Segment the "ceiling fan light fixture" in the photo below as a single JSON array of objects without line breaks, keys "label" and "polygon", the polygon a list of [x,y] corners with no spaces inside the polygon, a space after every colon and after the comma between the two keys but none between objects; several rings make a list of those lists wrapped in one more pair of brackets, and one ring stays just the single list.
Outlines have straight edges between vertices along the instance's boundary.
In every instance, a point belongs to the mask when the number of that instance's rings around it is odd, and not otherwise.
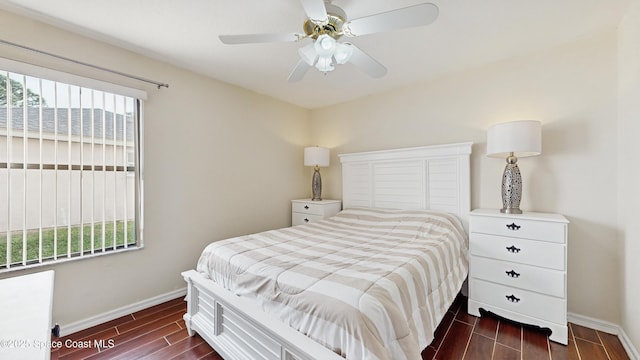
[{"label": "ceiling fan light fixture", "polygon": [[298,49],[298,52],[302,60],[308,64],[310,66],[314,66],[318,57],[314,44],[314,42],[303,47]]},{"label": "ceiling fan light fixture", "polygon": [[336,50],[334,54],[334,58],[337,64],[343,64],[347,63],[350,59],[353,53],[353,48],[350,43],[345,43],[343,44],[340,43],[336,44]]},{"label": "ceiling fan light fixture", "polygon": [[334,70],[335,69],[335,65],[333,64],[333,60],[331,56],[329,57],[320,56],[317,61],[315,65],[316,68],[320,71],[324,73],[330,72]]},{"label": "ceiling fan light fixture", "polygon": [[315,49],[318,56],[323,57],[331,57],[336,50],[337,44],[336,40],[328,35],[324,34],[319,36],[315,42]]}]

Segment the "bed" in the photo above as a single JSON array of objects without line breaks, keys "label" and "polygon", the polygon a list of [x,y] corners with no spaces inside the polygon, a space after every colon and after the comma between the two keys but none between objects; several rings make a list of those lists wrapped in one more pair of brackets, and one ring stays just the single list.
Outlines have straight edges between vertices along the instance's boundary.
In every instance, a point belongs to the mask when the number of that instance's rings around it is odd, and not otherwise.
[{"label": "bed", "polygon": [[324,221],[214,242],[205,248],[195,269],[182,273],[187,283],[187,312],[184,317],[190,335],[197,331],[224,359],[419,359],[421,350],[432,341],[434,330],[462,286],[468,270],[466,229],[468,225],[469,197],[469,162],[471,143],[443,145],[340,155],[343,180],[343,212]]}]

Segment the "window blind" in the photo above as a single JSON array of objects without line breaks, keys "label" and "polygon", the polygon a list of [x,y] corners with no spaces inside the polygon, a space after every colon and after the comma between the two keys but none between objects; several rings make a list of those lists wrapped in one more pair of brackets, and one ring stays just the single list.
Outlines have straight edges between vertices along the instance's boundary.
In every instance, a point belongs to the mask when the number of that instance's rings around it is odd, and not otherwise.
[{"label": "window blind", "polygon": [[40,75],[51,75],[55,80],[14,71],[16,64],[6,63],[11,69],[0,69],[0,270],[4,271],[134,249],[142,247],[142,153],[141,142],[143,93],[133,89],[129,90],[88,79],[78,82],[78,76],[68,75],[71,82],[63,82],[64,73],[55,72],[49,73],[47,69],[35,71],[31,65],[19,66],[24,70],[32,70]]}]

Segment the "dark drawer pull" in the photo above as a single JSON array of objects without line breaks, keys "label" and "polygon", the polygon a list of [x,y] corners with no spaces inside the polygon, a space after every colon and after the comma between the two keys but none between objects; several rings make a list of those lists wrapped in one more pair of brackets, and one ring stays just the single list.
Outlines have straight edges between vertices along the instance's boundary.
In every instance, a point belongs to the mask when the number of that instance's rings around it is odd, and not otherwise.
[{"label": "dark drawer pull", "polygon": [[518,298],[512,294],[512,295],[505,296],[507,300],[513,303],[517,303],[522,299]]},{"label": "dark drawer pull", "polygon": [[520,275],[521,274],[514,271],[515,270],[511,270],[509,271],[505,271],[506,275],[512,278],[518,278]]},{"label": "dark drawer pull", "polygon": [[304,209],[309,209],[309,207],[310,206],[306,205],[305,204]]},{"label": "dark drawer pull", "polygon": [[310,220],[307,218],[304,219],[305,222],[309,222]]},{"label": "dark drawer pull", "polygon": [[518,230],[522,227],[518,225],[517,225],[514,223],[506,225],[507,228],[511,230]]},{"label": "dark drawer pull", "polygon": [[522,250],[520,248],[516,248],[516,247],[512,245],[513,246],[507,247],[506,246],[506,250],[511,253],[518,253]]}]

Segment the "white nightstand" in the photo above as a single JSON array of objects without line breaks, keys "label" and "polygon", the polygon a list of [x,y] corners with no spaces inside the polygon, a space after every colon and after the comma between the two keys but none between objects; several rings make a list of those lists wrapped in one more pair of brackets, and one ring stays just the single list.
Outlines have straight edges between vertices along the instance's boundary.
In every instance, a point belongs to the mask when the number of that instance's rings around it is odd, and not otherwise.
[{"label": "white nightstand", "polygon": [[503,214],[496,210],[477,209],[471,212],[469,229],[470,259],[468,313],[480,317],[480,308],[509,319],[523,323],[551,329],[550,339],[566,345],[568,340],[567,325],[567,298],[566,293],[568,220],[563,215],[543,213],[526,213],[518,215]]},{"label": "white nightstand", "polygon": [[325,219],[338,213],[341,209],[341,200],[327,200],[313,201],[310,199],[301,199],[299,200],[292,200],[292,226],[310,223],[311,222]]}]

